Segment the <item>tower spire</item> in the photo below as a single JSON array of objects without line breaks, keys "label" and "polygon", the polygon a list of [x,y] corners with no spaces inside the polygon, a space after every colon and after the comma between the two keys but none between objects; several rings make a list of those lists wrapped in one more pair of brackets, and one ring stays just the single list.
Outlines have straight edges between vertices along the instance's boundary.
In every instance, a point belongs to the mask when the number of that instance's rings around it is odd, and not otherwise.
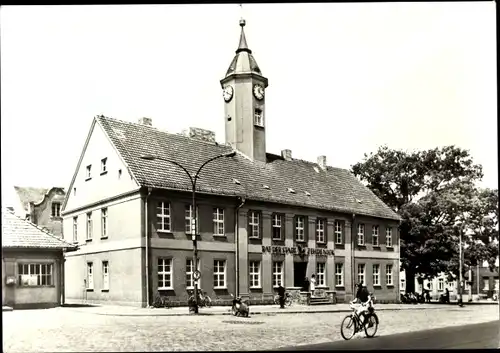
[{"label": "tower spire", "polygon": [[241,27],[241,31],[239,45],[237,50],[236,51],[237,54],[243,51],[245,51],[251,54],[252,52],[248,47],[244,31],[244,26],[246,25],[246,21],[242,18],[241,17],[239,24]]}]

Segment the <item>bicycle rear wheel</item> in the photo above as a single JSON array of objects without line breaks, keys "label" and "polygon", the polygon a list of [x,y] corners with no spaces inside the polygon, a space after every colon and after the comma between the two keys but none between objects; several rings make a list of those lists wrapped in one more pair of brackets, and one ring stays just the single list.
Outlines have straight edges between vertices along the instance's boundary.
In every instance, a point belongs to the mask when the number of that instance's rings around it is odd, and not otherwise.
[{"label": "bicycle rear wheel", "polygon": [[350,340],[355,334],[357,330],[357,327],[356,322],[352,315],[347,315],[343,320],[341,324],[341,333],[342,337],[346,340]]},{"label": "bicycle rear wheel", "polygon": [[370,314],[367,319],[366,325],[364,327],[365,333],[367,337],[372,338],[376,333],[378,329],[378,317],[374,314]]}]

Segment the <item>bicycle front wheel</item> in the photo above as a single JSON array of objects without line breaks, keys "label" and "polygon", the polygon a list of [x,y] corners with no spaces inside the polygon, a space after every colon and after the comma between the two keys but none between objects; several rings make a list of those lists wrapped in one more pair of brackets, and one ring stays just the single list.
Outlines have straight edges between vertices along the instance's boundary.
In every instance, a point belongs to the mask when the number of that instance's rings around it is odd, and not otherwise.
[{"label": "bicycle front wheel", "polygon": [[376,314],[372,314],[368,316],[367,321],[364,328],[366,336],[370,338],[374,337],[378,329],[378,318]]},{"label": "bicycle front wheel", "polygon": [[349,340],[355,335],[357,328],[356,322],[352,315],[347,315],[343,320],[341,324],[341,333],[342,337],[346,340]]}]

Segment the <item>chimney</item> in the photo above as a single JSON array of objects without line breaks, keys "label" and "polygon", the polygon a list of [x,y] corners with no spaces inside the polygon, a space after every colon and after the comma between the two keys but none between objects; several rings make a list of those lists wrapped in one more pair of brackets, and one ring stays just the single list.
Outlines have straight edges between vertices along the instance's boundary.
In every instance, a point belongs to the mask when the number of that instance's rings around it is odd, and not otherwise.
[{"label": "chimney", "polygon": [[318,156],[317,161],[317,163],[321,169],[326,170],[327,166],[326,156],[322,155],[323,156]]},{"label": "chimney", "polygon": [[148,126],[152,126],[152,120],[151,118],[143,117],[138,120],[138,122],[139,124]]},{"label": "chimney", "polygon": [[284,149],[286,150],[282,150],[281,153],[282,158],[283,158],[287,161],[291,161],[292,159],[292,151],[288,149]]},{"label": "chimney", "polygon": [[203,128],[190,127],[189,129],[183,130],[182,134],[188,137],[199,140],[210,142],[216,142],[215,139],[215,134],[213,131],[202,129]]}]

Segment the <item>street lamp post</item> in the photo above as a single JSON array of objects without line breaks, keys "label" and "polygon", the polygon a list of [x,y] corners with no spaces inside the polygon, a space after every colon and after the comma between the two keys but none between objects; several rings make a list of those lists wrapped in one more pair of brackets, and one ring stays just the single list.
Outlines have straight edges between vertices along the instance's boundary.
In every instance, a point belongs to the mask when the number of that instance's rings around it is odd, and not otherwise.
[{"label": "street lamp post", "polygon": [[[226,158],[234,157],[236,153],[235,151],[228,153],[224,154],[213,157],[204,162],[193,175],[182,165],[174,161],[160,157],[152,155],[143,155],[139,158],[146,160],[161,160],[175,165],[181,168],[188,176],[191,183],[192,189],[192,208],[191,212],[192,218],[191,230],[193,245],[193,276],[194,278],[194,272],[198,269],[197,262],[197,241],[196,232],[197,226],[196,197],[196,184],[200,173],[203,168],[209,163],[219,158]],[[198,286],[197,282],[193,277],[194,286],[194,296],[195,300],[194,313],[198,314]]]}]

